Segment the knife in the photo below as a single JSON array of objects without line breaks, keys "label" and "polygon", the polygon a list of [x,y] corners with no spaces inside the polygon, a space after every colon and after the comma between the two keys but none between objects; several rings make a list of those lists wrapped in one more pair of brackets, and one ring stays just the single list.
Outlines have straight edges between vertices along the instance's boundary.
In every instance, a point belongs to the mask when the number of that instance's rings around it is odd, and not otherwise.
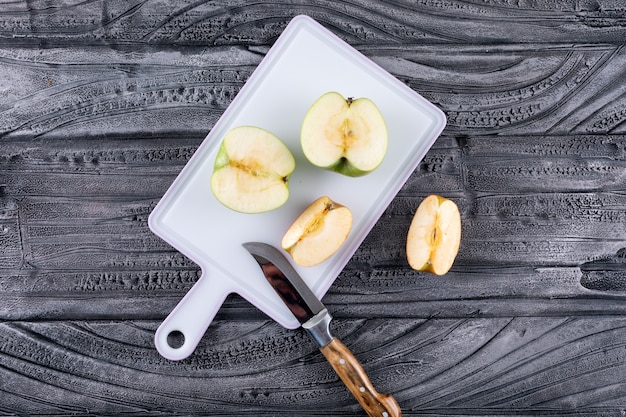
[{"label": "knife", "polygon": [[250,242],[242,244],[254,258],[260,266],[266,279],[299,322],[308,332],[318,345],[322,353],[346,386],[358,401],[370,417],[401,417],[401,411],[397,402],[391,395],[378,393],[360,364],[349,349],[339,340],[331,335],[330,324],[332,317],[326,308],[307,285],[282,253],[273,246],[258,242]]}]

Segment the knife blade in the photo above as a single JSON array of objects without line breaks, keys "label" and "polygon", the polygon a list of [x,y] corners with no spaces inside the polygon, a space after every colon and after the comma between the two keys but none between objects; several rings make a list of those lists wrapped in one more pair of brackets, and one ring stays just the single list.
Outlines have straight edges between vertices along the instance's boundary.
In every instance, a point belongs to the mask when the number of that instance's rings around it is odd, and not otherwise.
[{"label": "knife blade", "polygon": [[400,408],[394,397],[388,394],[381,394],[376,391],[360,363],[348,348],[338,339],[331,334],[330,327],[332,317],[326,308],[299,275],[284,255],[277,249],[269,244],[258,242],[250,242],[242,244],[258,263],[266,279],[301,325],[308,332],[318,345],[321,352],[347,387],[370,417],[401,417],[401,412]]}]

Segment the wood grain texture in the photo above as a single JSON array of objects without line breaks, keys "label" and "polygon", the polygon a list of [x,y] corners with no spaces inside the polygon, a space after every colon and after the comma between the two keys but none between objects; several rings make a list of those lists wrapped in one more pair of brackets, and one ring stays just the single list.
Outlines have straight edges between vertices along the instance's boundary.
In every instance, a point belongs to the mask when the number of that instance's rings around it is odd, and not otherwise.
[{"label": "wood grain texture", "polygon": [[392,395],[379,393],[372,384],[369,378],[359,362],[348,348],[338,339],[334,336],[329,343],[319,349],[348,389],[361,405],[368,416],[375,417],[401,417],[402,413],[398,403]]},{"label": "wood grain texture", "polygon": [[[281,328],[237,295],[229,296],[193,356],[176,363],[161,358],[152,344],[155,329],[201,275],[196,265],[148,231],[147,216],[294,15],[307,13],[443,110],[448,118],[446,129],[414,172],[323,299],[335,317],[333,331],[357,357],[378,390],[395,396],[405,416],[624,416],[626,408],[626,164],[626,6],[615,0],[479,0],[259,2],[223,1],[37,1],[0,1],[0,415],[68,415],[359,416],[365,415],[306,334]],[[417,204],[431,192],[453,199],[461,209],[464,237],[452,272],[440,278],[411,270],[405,260],[404,239]]]}]

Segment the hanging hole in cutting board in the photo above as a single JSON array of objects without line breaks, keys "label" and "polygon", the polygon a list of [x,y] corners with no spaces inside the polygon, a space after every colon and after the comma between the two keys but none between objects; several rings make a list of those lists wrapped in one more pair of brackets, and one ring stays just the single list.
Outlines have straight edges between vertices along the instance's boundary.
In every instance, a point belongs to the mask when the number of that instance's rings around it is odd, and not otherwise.
[{"label": "hanging hole in cutting board", "polygon": [[185,341],[185,337],[183,333],[177,330],[170,332],[167,337],[167,343],[170,347],[174,349],[178,349],[183,346],[183,345]]}]

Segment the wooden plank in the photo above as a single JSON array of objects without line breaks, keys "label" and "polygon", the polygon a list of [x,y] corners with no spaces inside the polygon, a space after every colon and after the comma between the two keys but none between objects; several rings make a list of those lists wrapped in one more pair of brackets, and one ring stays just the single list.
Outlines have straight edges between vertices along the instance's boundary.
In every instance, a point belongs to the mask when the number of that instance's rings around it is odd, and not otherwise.
[{"label": "wooden plank", "polygon": [[[259,55],[240,49],[217,48],[185,49],[179,53],[155,51],[138,52],[106,51],[103,56],[97,48],[63,49],[41,53],[23,49],[0,49],[0,74],[11,82],[5,87],[13,105],[0,107],[0,138],[102,137],[98,132],[128,137],[181,136],[204,137],[219,116],[232,100],[260,60]],[[411,45],[399,47],[371,47],[362,51],[390,72],[442,108],[448,117],[446,132],[462,137],[487,134],[510,135],[624,134],[623,116],[626,105],[623,82],[626,54],[620,47],[608,45],[591,46],[534,44],[527,46],[494,47],[488,50],[466,47],[430,49]],[[59,56],[66,57],[66,64],[58,65]],[[470,71],[464,66],[464,62],[475,63]],[[17,91],[23,84],[33,87]]]},{"label": "wooden plank", "polygon": [[[589,272],[581,273],[580,266],[616,255],[624,246],[624,197],[618,192],[586,192],[586,185],[567,193],[557,192],[565,180],[576,183],[571,171],[560,172],[553,161],[573,160],[581,166],[599,164],[608,158],[620,158],[624,148],[621,135],[599,140],[596,136],[569,137],[562,142],[560,137],[507,138],[473,137],[459,141],[444,135],[436,144],[379,221],[329,294],[332,304],[349,304],[347,313],[360,317],[388,315],[387,304],[395,300],[397,310],[409,309],[416,318],[442,314],[457,302],[461,317],[479,312],[492,315],[530,314],[534,309],[547,314],[571,314],[574,307],[589,311],[622,311],[618,299],[610,300],[580,289],[579,281],[589,279]],[[5,192],[13,197],[7,200],[5,235],[11,249],[5,256],[4,301],[4,318],[23,319],[49,314],[59,318],[79,310],[86,317],[152,317],[166,314],[200,276],[196,266],[147,230],[147,215],[193,152],[196,140],[170,141],[159,151],[161,140],[128,141],[121,139],[96,142],[96,147],[62,141],[49,145],[45,142],[13,142],[4,149]],[[463,242],[454,271],[446,279],[445,295],[433,293],[430,277],[412,272],[405,261],[404,246],[408,225],[421,197],[431,192],[442,192],[438,184],[452,184],[444,191],[460,205],[464,223]],[[495,161],[511,161],[524,170],[530,159],[549,168],[557,176],[540,191],[535,187],[530,194],[527,186],[539,178],[511,170],[509,175],[483,175],[488,180],[506,184],[496,191],[474,186],[473,178],[492,160],[485,155],[486,149]],[[239,318],[241,309],[256,314],[244,300],[226,304],[225,315]],[[598,175],[605,189],[611,189],[606,175]],[[159,292],[158,301],[136,303]],[[428,289],[430,304],[416,295]],[[508,304],[484,298],[515,298]],[[387,294],[381,298],[361,298],[361,294]],[[467,281],[473,285],[455,288],[454,283]],[[579,175],[584,185],[589,181],[587,172]],[[353,288],[351,296],[343,296],[343,288]],[[617,277],[608,288],[621,288]],[[552,302],[555,297],[579,301]],[[493,268],[499,268],[499,277],[494,277]],[[25,295],[37,295],[36,303]],[[27,271],[18,271],[18,266],[27,266]],[[364,283],[364,273],[369,275],[369,282]],[[389,279],[395,279],[391,292]]]},{"label": "wooden plank", "polygon": [[[347,391],[304,333],[281,330],[277,325],[263,321],[243,322],[221,322],[210,330],[195,356],[181,362],[171,362],[159,357],[150,344],[156,322],[137,321],[104,322],[29,323],[19,322],[0,324],[0,361],[3,371],[3,409],[61,414],[80,413],[79,407],[89,407],[94,414],[140,413],[147,408],[171,415],[215,413],[219,415],[236,415],[243,406],[249,415],[279,408],[282,413],[354,415],[358,410]],[[602,410],[610,416],[614,406],[624,400],[623,380],[625,323],[623,319],[601,320],[594,318],[519,318],[477,319],[433,319],[339,320],[334,327],[337,334],[358,356],[375,384],[383,391],[393,391],[406,415],[451,413],[457,415],[478,412],[487,415],[504,415],[515,409],[522,415],[578,409],[584,413]]]},{"label": "wooden plank", "polygon": [[42,39],[51,45],[86,44],[110,44],[122,46],[132,43],[147,44],[201,45],[266,44],[275,39],[292,17],[303,12],[310,15],[353,43],[407,43],[411,42],[446,43],[471,43],[482,44],[531,42],[598,43],[619,43],[624,39],[623,8],[615,0],[584,0],[515,2],[504,0],[485,2],[449,0],[383,2],[353,1],[339,3],[322,1],[300,6],[292,2],[275,0],[269,3],[248,3],[240,0],[195,3],[190,1],[171,3],[135,0],[128,2],[95,1],[82,6],[69,2],[49,7],[36,3],[32,6],[25,2],[7,4],[0,23],[0,37],[1,41],[33,45]]}]

